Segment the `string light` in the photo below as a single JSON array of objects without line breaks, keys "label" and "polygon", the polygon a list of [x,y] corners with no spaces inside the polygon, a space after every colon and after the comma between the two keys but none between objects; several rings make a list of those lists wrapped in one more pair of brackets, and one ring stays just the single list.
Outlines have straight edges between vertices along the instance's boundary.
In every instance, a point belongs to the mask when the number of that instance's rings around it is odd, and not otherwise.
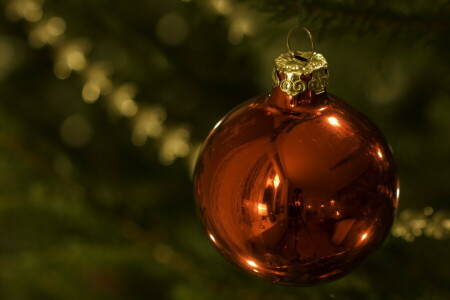
[{"label": "string light", "polygon": [[224,15],[228,15],[232,13],[234,8],[232,1],[228,0],[211,0],[211,4],[212,6],[218,14]]},{"label": "string light", "polygon": [[[53,72],[58,79],[65,79],[69,77],[75,72],[83,76],[84,81],[81,91],[81,98],[87,103],[95,103],[104,95],[109,110],[116,114],[130,119],[132,126],[131,140],[134,145],[141,146],[145,144],[148,138],[161,139],[160,160],[162,164],[169,165],[178,157],[188,157],[190,166],[194,164],[199,147],[193,147],[190,143],[190,131],[184,126],[177,126],[167,130],[163,123],[167,117],[165,111],[161,108],[152,108],[141,107],[136,101],[137,89],[133,83],[129,84],[115,85],[111,80],[112,68],[105,67],[105,63],[95,62],[89,62],[87,56],[91,47],[89,39],[71,40],[64,35],[66,31],[66,23],[63,18],[57,16],[47,17],[42,8],[43,0],[12,0],[6,8],[6,15],[13,21],[24,19],[31,23],[29,37],[30,46],[38,48],[47,45],[55,49],[56,54]],[[245,36],[253,32],[253,26],[248,15],[248,8],[231,0],[211,0],[210,4],[216,13],[227,16],[230,24],[229,41],[237,45]],[[181,15],[170,13],[162,18],[155,29],[158,36],[165,44],[176,46],[185,41],[189,33],[188,25]],[[193,148],[197,151],[190,155]]]},{"label": "string light", "polygon": [[254,10],[249,9],[248,5],[244,3],[240,3],[234,0],[204,0],[212,13],[220,15],[224,17],[227,21],[229,23],[229,27],[227,37],[229,43],[235,45],[239,44],[243,41],[246,36],[254,35],[256,28],[255,23],[256,15],[254,15]]},{"label": "string light", "polygon": [[160,162],[165,165],[171,165],[175,159],[179,157],[187,157],[190,151],[190,147],[189,143],[190,133],[188,129],[184,126],[180,126],[172,129],[168,129],[162,140],[162,144],[160,148],[160,155],[159,153]]},{"label": "string light", "polygon": [[100,63],[91,64],[84,74],[85,79],[85,83],[82,90],[82,96],[84,101],[88,103],[92,103],[97,101],[101,95],[106,95],[110,94],[113,88],[113,85],[109,77],[111,76],[112,70],[112,66],[107,63]]},{"label": "string light", "polygon": [[137,94],[137,86],[132,83],[129,83],[116,87],[110,97],[110,106],[111,110],[116,112],[122,115],[127,117],[131,117],[136,114],[138,109],[137,105],[133,99]]},{"label": "string light", "polygon": [[16,0],[12,1],[7,5],[5,13],[10,20],[17,21],[23,18],[24,19],[30,22],[37,22],[42,18],[43,14],[42,8],[43,0]]},{"label": "string light", "polygon": [[427,207],[422,211],[405,210],[400,213],[398,218],[392,229],[392,235],[403,239],[406,241],[410,242],[414,241],[417,237],[424,236],[441,240],[450,237],[450,212],[440,211],[433,214],[433,208]]},{"label": "string light", "polygon": [[[29,22],[30,28],[28,36],[30,46],[37,48],[48,46],[55,50],[54,75],[60,80],[66,79],[74,73],[81,75],[84,81],[80,93],[84,102],[91,104],[97,102],[103,97],[110,112],[129,119],[132,127],[131,134],[131,142],[137,146],[143,146],[148,138],[159,139],[161,147],[159,153],[160,162],[165,165],[171,165],[177,158],[189,156],[189,165],[193,165],[199,148],[190,146],[190,132],[186,126],[177,126],[167,129],[164,125],[167,115],[164,109],[158,106],[140,106],[135,99],[138,94],[138,88],[134,83],[116,84],[112,82],[111,77],[113,72],[112,65],[107,62],[91,62],[86,58],[91,48],[91,42],[87,39],[69,39],[65,36],[66,28],[66,23],[63,18],[56,16],[46,16],[42,6],[43,0],[11,0],[5,10],[6,16],[13,21],[25,20]],[[162,18],[157,28],[157,33],[168,45],[177,45],[185,41],[189,33],[186,22],[181,15],[173,13]],[[86,121],[80,116],[75,116],[64,121],[60,130],[62,139],[69,145],[77,147],[82,146],[89,140],[92,130]],[[80,136],[73,133],[78,131],[81,123],[84,135]],[[227,1],[222,0],[221,8],[225,9]],[[191,149],[196,149],[195,153],[191,154]]]},{"label": "string light", "polygon": [[40,48],[46,45],[53,45],[61,41],[63,37],[66,27],[65,21],[61,18],[57,17],[53,17],[45,21],[40,22],[30,31],[28,39],[31,46],[36,48]]}]

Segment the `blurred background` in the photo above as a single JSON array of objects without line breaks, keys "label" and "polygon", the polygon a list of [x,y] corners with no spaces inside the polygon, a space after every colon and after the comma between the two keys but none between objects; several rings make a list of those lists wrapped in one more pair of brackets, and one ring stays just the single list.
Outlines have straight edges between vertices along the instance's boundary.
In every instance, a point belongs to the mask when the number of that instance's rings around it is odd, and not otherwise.
[{"label": "blurred background", "polygon": [[[450,21],[450,2],[446,0],[313,0],[302,0],[303,20],[315,37],[318,51],[327,58],[331,75],[328,90],[364,113],[381,128],[394,150],[401,177],[401,204],[396,223],[385,245],[354,273],[336,282],[305,288],[275,286],[249,277],[225,261],[211,245],[196,214],[191,182],[192,170],[201,143],[215,123],[234,106],[271,88],[271,70],[274,58],[284,51],[287,30],[298,23],[298,0],[142,0],[134,1],[98,0],[0,0],[0,299],[401,299],[450,299]],[[308,50],[308,42],[300,35],[293,42],[295,48]]]}]

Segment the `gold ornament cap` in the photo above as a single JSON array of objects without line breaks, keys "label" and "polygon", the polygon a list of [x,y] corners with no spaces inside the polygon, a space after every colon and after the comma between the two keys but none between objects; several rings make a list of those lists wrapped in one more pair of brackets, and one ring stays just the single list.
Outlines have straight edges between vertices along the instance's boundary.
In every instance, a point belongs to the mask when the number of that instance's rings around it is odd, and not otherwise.
[{"label": "gold ornament cap", "polygon": [[[314,51],[314,43],[310,32],[305,27],[297,27],[290,30],[287,37],[287,47],[289,52],[281,54],[278,58],[275,59],[275,65],[272,78],[274,86],[279,88],[284,92],[291,96],[295,96],[307,90],[310,90],[317,94],[323,93],[328,82],[328,77],[327,62],[323,56],[323,55]],[[289,39],[292,32],[297,29],[302,29],[307,33],[310,39],[312,51],[292,51],[290,47]]]}]

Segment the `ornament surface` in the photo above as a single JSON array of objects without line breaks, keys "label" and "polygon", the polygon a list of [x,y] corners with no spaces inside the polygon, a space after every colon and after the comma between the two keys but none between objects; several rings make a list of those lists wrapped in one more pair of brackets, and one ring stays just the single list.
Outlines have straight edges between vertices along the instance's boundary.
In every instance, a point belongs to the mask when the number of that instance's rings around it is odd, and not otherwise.
[{"label": "ornament surface", "polygon": [[[316,95],[309,93],[310,99],[305,101],[288,96],[277,87],[271,94],[252,99],[232,111],[219,122],[207,138],[198,158],[195,174],[195,190],[198,209],[207,233],[215,247],[230,261],[249,273],[270,281],[285,284],[308,285],[337,278],[348,273],[358,266],[374,249],[381,245],[390,230],[398,203],[399,183],[392,153],[388,145],[377,128],[361,114],[343,102],[326,93]],[[292,105],[294,100],[301,104]]]}]

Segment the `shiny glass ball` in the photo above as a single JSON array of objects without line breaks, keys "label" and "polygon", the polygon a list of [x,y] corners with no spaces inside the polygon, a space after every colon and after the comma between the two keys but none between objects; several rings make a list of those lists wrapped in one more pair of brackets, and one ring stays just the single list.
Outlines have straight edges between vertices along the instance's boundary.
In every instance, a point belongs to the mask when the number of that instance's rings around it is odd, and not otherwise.
[{"label": "shiny glass ball", "polygon": [[340,277],[355,269],[366,257],[382,244],[391,228],[398,203],[399,183],[392,152],[379,130],[364,116],[340,100],[326,93],[318,95],[305,93],[296,97],[288,96],[276,88],[270,94],[257,97],[241,105],[225,116],[210,133],[202,148],[197,162],[194,180],[198,210],[208,235],[213,244],[229,261],[250,274],[276,283],[299,285],[310,285]]}]

